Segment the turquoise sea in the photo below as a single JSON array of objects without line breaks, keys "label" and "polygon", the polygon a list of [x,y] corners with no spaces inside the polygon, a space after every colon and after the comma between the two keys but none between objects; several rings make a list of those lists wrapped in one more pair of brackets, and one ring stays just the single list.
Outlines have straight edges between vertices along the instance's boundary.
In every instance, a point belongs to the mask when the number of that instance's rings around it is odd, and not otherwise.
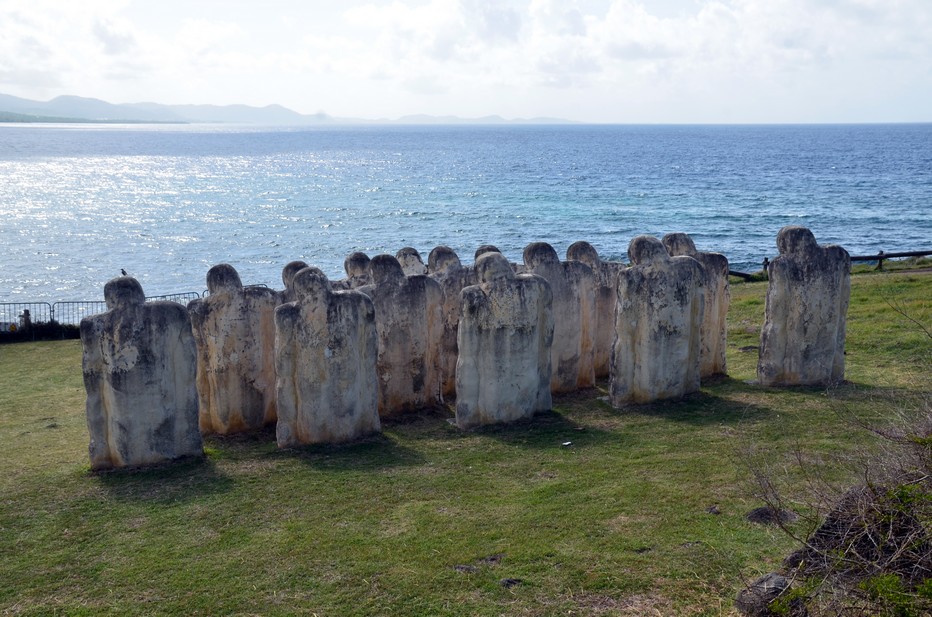
[{"label": "turquoise sea", "polygon": [[281,267],[300,258],[339,279],[345,255],[358,250],[374,255],[413,245],[425,256],[436,244],[450,245],[468,264],[479,244],[496,244],[512,261],[520,261],[523,247],[533,241],[549,241],[561,255],[574,240],[589,240],[605,259],[624,260],[628,244],[635,235],[686,231],[701,250],[724,252],[736,270],[758,270],[764,257],[774,257],[776,232],[786,224],[810,226],[820,243],[839,243],[853,254],[932,249],[932,124],[914,125],[734,126],[381,126],[275,129],[209,126],[0,125],[0,302],[100,300],[104,283],[124,269],[139,279],[148,295],[204,290],[207,268],[222,261],[235,265],[245,283],[280,287]]}]

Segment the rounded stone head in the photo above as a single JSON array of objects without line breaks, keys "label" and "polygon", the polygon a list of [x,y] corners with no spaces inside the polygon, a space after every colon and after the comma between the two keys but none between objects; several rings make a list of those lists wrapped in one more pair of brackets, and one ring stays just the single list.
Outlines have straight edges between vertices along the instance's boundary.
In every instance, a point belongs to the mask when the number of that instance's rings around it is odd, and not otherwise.
[{"label": "rounded stone head", "polygon": [[140,305],[145,304],[145,294],[140,284],[135,278],[127,276],[113,278],[105,284],[104,291],[105,302],[108,310],[117,310]]},{"label": "rounded stone head", "polygon": [[449,247],[440,245],[434,248],[430,253],[428,257],[428,268],[430,273],[444,273],[461,267],[461,263],[456,253]]},{"label": "rounded stone head", "polygon": [[785,226],[777,234],[776,244],[780,254],[801,254],[809,252],[818,247],[816,240],[812,232],[808,228],[800,226]]},{"label": "rounded stone head", "polygon": [[666,261],[670,258],[662,242],[656,237],[645,235],[635,237],[630,243],[628,250],[628,255],[631,262],[635,265],[644,265],[660,261]]},{"label": "rounded stone head", "polygon": [[344,259],[344,269],[348,277],[354,277],[367,276],[370,259],[364,252],[353,252]]},{"label": "rounded stone head", "polygon": [[555,250],[550,244],[543,242],[535,242],[526,246],[523,252],[523,260],[525,265],[532,268],[545,264],[554,264],[559,263],[559,257]]},{"label": "rounded stone head", "polygon": [[219,264],[214,266],[208,271],[206,279],[208,289],[211,295],[225,291],[238,291],[243,289],[242,283],[237,271],[232,265],[226,264]]},{"label": "rounded stone head", "polygon": [[589,243],[585,241],[577,241],[569,246],[566,253],[567,260],[580,262],[585,264],[596,270],[601,261],[595,248]]},{"label": "rounded stone head", "polygon": [[309,266],[305,262],[299,260],[288,263],[283,269],[282,274],[282,279],[285,289],[292,289],[293,281],[295,273]]},{"label": "rounded stone head", "polygon": [[685,256],[696,257],[697,251],[694,242],[688,234],[681,232],[665,234],[662,239],[662,243],[670,256]]},{"label": "rounded stone head", "polygon": [[369,267],[370,275],[373,283],[377,285],[384,283],[399,283],[404,281],[405,275],[399,261],[393,256],[385,254],[375,256],[370,262]]},{"label": "rounded stone head", "polygon": [[315,304],[324,301],[333,292],[329,281],[325,274],[319,269],[315,267],[306,267],[295,274],[293,280],[295,294],[301,303],[311,303]]},{"label": "rounded stone head", "polygon": [[477,261],[481,255],[485,254],[490,252],[501,253],[498,247],[493,245],[487,244],[481,246],[477,248],[474,254],[474,261]]},{"label": "rounded stone head", "polygon": [[405,247],[396,252],[396,257],[406,275],[416,275],[425,274],[427,270],[419,253],[414,247]]},{"label": "rounded stone head", "polygon": [[514,279],[515,275],[510,263],[501,253],[493,252],[489,252],[480,256],[476,262],[475,266],[480,283],[489,283],[504,280]]}]

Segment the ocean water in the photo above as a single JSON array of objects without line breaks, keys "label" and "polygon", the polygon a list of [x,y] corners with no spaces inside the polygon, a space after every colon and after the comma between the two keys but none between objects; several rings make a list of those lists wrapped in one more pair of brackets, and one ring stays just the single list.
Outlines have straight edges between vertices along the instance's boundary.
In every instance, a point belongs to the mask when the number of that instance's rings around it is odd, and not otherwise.
[{"label": "ocean water", "polygon": [[233,263],[245,283],[281,288],[280,271],[289,260],[301,259],[340,279],[344,256],[358,250],[373,256],[413,245],[425,257],[436,244],[449,245],[469,264],[478,245],[495,243],[512,261],[520,261],[523,247],[533,241],[549,241],[562,256],[573,241],[589,240],[604,259],[625,260],[628,243],[635,235],[686,231],[701,250],[723,252],[736,270],[758,270],[764,257],[774,257],[776,232],[786,224],[810,226],[820,243],[838,243],[854,254],[932,249],[932,124],[911,125],[743,126],[566,126],[346,127],[283,129],[201,126],[0,125],[0,302],[100,300],[104,283],[124,269],[139,279],[148,295],[204,290],[206,271],[217,262]]}]

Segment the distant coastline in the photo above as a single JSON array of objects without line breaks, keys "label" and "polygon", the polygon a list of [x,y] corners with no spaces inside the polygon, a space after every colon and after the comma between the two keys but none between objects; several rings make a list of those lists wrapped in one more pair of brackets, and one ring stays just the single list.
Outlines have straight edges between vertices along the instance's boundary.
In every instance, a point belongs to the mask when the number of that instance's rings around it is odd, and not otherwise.
[{"label": "distant coastline", "polygon": [[0,123],[117,124],[240,124],[263,126],[330,126],[396,124],[417,125],[548,125],[579,124],[573,121],[557,118],[508,119],[495,115],[473,118],[463,118],[455,116],[408,115],[397,119],[370,119],[335,117],[325,113],[302,114],[279,105],[256,107],[244,105],[165,105],[154,103],[114,104],[97,99],[72,96],[60,96],[48,101],[35,101],[0,93]]},{"label": "distant coastline", "polygon": [[0,123],[21,124],[189,124],[188,122],[180,121],[169,121],[137,120],[127,119],[123,120],[115,119],[107,119],[103,120],[82,118],[50,116],[45,116],[29,114],[24,114],[0,111]]}]

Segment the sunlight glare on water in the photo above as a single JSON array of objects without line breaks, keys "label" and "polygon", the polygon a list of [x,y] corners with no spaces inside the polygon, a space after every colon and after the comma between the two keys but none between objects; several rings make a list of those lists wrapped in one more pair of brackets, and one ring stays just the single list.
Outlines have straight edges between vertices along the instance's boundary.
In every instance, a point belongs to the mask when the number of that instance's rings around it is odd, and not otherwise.
[{"label": "sunlight glare on water", "polygon": [[343,258],[357,249],[373,255],[413,245],[425,256],[436,244],[450,245],[466,264],[479,244],[496,244],[512,261],[520,261],[523,247],[532,241],[550,241],[561,255],[574,240],[589,240],[605,259],[625,260],[628,242],[636,235],[687,231],[700,249],[723,252],[738,270],[756,270],[765,256],[774,256],[776,232],[787,223],[809,226],[821,243],[838,242],[855,254],[928,248],[932,240],[932,125],[739,127],[587,126],[539,127],[361,127],[293,130],[222,127],[46,127],[0,126],[0,201],[4,215],[0,221],[0,301],[99,299],[104,283],[124,269],[138,278],[149,295],[203,290],[206,271],[217,262],[233,263],[244,281],[279,287],[281,266],[297,258],[320,267],[332,278],[341,278]]}]

